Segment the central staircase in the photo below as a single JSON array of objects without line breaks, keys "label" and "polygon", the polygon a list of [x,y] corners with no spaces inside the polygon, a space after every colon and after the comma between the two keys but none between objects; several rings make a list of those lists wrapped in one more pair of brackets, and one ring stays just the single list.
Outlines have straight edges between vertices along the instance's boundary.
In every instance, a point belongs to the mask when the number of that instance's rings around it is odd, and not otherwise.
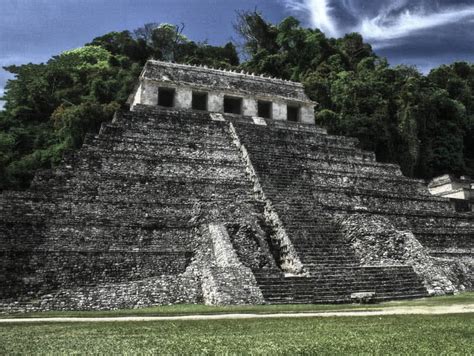
[{"label": "central staircase", "polygon": [[[344,237],[337,224],[331,217],[332,211],[326,208],[324,190],[311,178],[321,169],[331,170],[333,175],[339,175],[339,181],[343,181],[343,177],[337,170],[351,168],[355,174],[367,171],[377,173],[386,169],[388,175],[396,171],[393,165],[385,166],[374,162],[374,156],[357,148],[353,139],[329,136],[309,126],[295,124],[291,130],[273,126],[271,121],[267,121],[267,126],[251,126],[242,122],[234,123],[235,130],[248,155],[264,195],[278,215],[297,255],[303,266],[302,275],[291,275],[280,270],[265,270],[253,271],[266,301],[270,303],[341,303],[356,300],[362,295],[369,296],[370,301],[380,301],[390,299],[414,298],[427,296],[427,291],[420,279],[410,266],[362,266],[351,245]],[[341,202],[349,200],[343,196],[338,196]]]}]

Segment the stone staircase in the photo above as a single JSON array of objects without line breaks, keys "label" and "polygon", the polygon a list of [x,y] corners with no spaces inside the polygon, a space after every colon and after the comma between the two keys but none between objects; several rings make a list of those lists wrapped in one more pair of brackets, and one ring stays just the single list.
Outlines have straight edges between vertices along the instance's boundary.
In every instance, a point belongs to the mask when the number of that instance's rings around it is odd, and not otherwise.
[{"label": "stone staircase", "polygon": [[277,304],[294,304],[345,303],[359,301],[357,294],[369,295],[369,301],[376,302],[391,300],[427,297],[426,289],[421,285],[418,277],[410,266],[393,266],[391,267],[337,267],[320,270],[319,274],[312,274],[308,276],[285,276],[277,271],[262,271],[254,272],[263,295],[267,302]]},{"label": "stone staircase", "polygon": [[[472,239],[474,228],[472,217],[455,214],[447,200],[431,196],[422,181],[404,178],[397,165],[376,163],[374,155],[358,149],[356,140],[331,136],[309,130],[287,130],[281,127],[275,127],[267,120],[268,126],[250,126],[242,122],[234,123],[235,130],[248,155],[263,192],[280,219],[304,268],[305,276],[290,276],[280,273],[256,272],[257,279],[261,286],[264,296],[273,302],[299,302],[303,303],[328,301],[333,295],[333,301],[349,301],[354,293],[374,293],[373,300],[397,299],[426,296],[427,292],[420,278],[410,266],[387,265],[363,266],[332,216],[360,212],[392,216],[395,222],[404,221],[399,227],[419,233],[415,226],[426,232],[426,227],[436,225],[435,219],[452,219],[458,227],[464,223],[467,230],[466,234]],[[464,245],[473,246],[472,242],[463,241]],[[453,229],[450,236],[455,236],[457,229]],[[420,224],[410,223],[424,219]],[[425,235],[428,239],[433,235]]]}]

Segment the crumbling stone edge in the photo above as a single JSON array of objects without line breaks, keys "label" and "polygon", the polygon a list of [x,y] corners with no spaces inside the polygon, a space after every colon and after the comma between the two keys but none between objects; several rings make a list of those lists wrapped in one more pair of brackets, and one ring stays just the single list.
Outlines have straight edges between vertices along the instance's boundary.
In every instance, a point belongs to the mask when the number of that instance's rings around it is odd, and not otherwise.
[{"label": "crumbling stone edge", "polygon": [[230,122],[229,127],[230,133],[234,143],[240,151],[246,168],[246,172],[254,185],[254,191],[257,199],[264,202],[264,216],[267,223],[271,226],[274,233],[271,236],[275,246],[279,246],[281,259],[280,264],[283,271],[287,274],[295,274],[299,275],[307,273],[304,270],[303,265],[290,239],[287,234],[282,222],[273,206],[271,200],[267,198],[260,183],[258,175],[252,164],[249,154],[245,146],[240,140],[239,136],[232,122]]},{"label": "crumbling stone edge", "polygon": [[451,294],[458,291],[457,287],[448,277],[443,269],[436,265],[433,259],[411,231],[403,231],[396,228],[386,217],[359,213],[350,215],[337,213],[334,217],[345,237],[354,249],[362,264],[366,266],[383,266],[410,265],[422,280],[425,287],[430,295],[440,295]]}]

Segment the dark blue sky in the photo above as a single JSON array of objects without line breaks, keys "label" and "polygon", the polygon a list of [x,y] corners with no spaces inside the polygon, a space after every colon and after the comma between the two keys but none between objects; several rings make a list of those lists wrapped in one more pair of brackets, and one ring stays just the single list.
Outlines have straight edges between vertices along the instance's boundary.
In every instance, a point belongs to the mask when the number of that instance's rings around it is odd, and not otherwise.
[{"label": "dark blue sky", "polygon": [[[394,64],[400,63],[415,64],[425,72],[437,65],[458,60],[474,61],[474,0],[248,0],[29,0],[1,0],[2,9],[0,15],[0,66],[32,62],[39,63],[60,52],[81,46],[95,37],[111,31],[132,30],[149,22],[185,23],[184,33],[193,40],[200,41],[207,40],[212,44],[222,44],[235,37],[232,26],[236,10],[241,10],[258,8],[269,21],[276,22],[289,15],[296,15],[305,26],[319,27],[330,36],[340,36],[347,32],[358,31],[371,43],[379,54],[385,56]],[[0,70],[0,96],[8,77],[6,71]]]}]

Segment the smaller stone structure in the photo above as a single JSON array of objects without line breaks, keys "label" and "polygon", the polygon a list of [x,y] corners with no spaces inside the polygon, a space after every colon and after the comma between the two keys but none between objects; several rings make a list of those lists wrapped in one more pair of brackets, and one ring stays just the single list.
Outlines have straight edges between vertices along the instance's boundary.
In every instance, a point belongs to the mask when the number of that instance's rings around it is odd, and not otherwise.
[{"label": "smaller stone structure", "polygon": [[459,179],[451,175],[443,175],[432,180],[428,186],[430,193],[434,195],[450,199],[457,211],[474,211],[474,180],[466,176],[461,176]]},{"label": "smaller stone structure", "polygon": [[180,109],[191,109],[203,111],[258,117],[283,121],[289,121],[314,124],[314,110],[315,102],[309,100],[305,94],[303,85],[299,83],[240,72],[231,71],[157,61],[148,61],[141,74],[137,88],[129,99],[132,109],[138,105],[157,106]]}]

